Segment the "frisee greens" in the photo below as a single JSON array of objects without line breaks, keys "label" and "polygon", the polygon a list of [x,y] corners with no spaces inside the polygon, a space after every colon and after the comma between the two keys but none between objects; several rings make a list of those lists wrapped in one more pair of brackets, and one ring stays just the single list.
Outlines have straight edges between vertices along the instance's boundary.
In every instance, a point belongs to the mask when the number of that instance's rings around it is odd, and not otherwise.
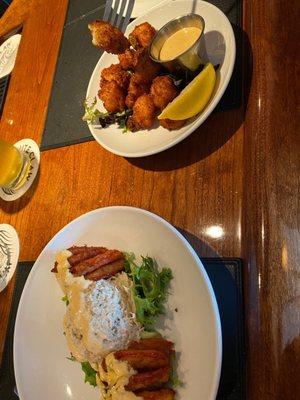
[{"label": "frisee greens", "polygon": [[121,112],[117,112],[101,116],[99,118],[100,125],[104,128],[112,124],[117,124],[119,128],[123,130],[123,134],[124,133],[128,132],[127,123],[128,118],[132,115],[132,111],[131,109],[127,109]]},{"label": "frisee greens", "polygon": [[127,123],[128,118],[132,115],[132,109],[127,109],[121,112],[110,113],[106,112],[101,112],[95,107],[97,102],[96,96],[93,101],[86,99],[84,101],[84,109],[85,113],[82,119],[90,124],[93,123],[99,123],[103,129],[104,128],[115,123],[119,126],[118,127],[122,129],[124,133],[128,132]]},{"label": "frisee greens", "polygon": [[172,272],[170,268],[163,268],[159,271],[156,261],[150,257],[142,257],[142,261],[140,265],[136,264],[134,254],[125,253],[125,270],[133,282],[133,297],[135,302],[137,319],[143,326],[147,330],[151,330],[155,321],[156,316],[164,313],[164,303],[168,294],[167,290],[170,282],[173,277]]},{"label": "frisee greens", "polygon": [[95,106],[97,102],[96,96],[90,105],[87,98],[85,99],[83,104],[85,113],[83,117],[82,116],[82,120],[87,122],[90,124],[97,121],[100,117],[104,117],[103,116],[108,114],[109,113],[104,113],[99,111]]},{"label": "frisee greens", "polygon": [[97,371],[93,369],[89,362],[81,362],[81,366],[83,371],[85,374],[85,383],[89,383],[91,385],[95,387],[97,386],[96,377]]}]

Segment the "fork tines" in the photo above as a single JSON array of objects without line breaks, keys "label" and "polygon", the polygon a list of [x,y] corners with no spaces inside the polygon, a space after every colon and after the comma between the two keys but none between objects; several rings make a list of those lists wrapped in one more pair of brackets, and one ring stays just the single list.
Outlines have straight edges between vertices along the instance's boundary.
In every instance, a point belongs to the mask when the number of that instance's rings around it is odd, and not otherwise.
[{"label": "fork tines", "polygon": [[135,0],[107,0],[106,3],[105,10],[103,18],[104,21],[107,21],[118,28],[123,32],[125,31],[130,19],[132,12]]}]

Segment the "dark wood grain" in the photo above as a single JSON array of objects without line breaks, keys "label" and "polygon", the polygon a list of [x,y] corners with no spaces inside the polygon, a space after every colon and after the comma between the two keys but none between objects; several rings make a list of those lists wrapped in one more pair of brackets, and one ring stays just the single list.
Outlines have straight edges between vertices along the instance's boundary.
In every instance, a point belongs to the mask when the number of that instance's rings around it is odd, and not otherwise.
[{"label": "dark wood grain", "polygon": [[[247,111],[244,119],[244,108],[212,115],[196,132],[183,142],[168,151],[147,158],[130,160],[110,154],[94,141],[42,153],[39,177],[32,189],[21,199],[13,203],[0,202],[0,222],[10,223],[19,231],[21,246],[21,260],[34,260],[52,236],[67,223],[81,214],[96,208],[111,205],[128,205],[145,208],[165,218],[180,229],[201,256],[213,256],[217,255],[243,257],[245,265],[245,298],[247,333],[248,381],[248,399],[296,399],[299,382],[296,371],[300,369],[299,326],[299,275],[299,136],[296,123],[297,86],[296,63],[297,57],[295,32],[297,31],[296,2],[246,0],[244,10],[244,62],[244,105]],[[4,35],[23,21],[23,36],[0,125],[1,136],[13,142],[24,137],[30,137],[40,142],[43,130],[67,2],[66,0],[30,1],[14,0],[13,5],[0,21],[0,35]],[[14,281],[0,295],[0,354],[2,352]],[[253,74],[250,88],[251,64],[249,60],[249,41],[253,52]]]},{"label": "dark wood grain", "polygon": [[250,399],[298,399],[300,390],[299,372],[300,368],[300,298],[299,205],[300,139],[297,118],[299,63],[299,52],[297,39],[299,8],[299,2],[295,1],[284,2],[278,1],[246,1],[246,9],[245,28],[252,46],[253,56],[253,76],[251,90],[245,123],[244,142],[243,232],[242,237],[243,256],[246,262],[246,294],[248,339],[248,391]]}]

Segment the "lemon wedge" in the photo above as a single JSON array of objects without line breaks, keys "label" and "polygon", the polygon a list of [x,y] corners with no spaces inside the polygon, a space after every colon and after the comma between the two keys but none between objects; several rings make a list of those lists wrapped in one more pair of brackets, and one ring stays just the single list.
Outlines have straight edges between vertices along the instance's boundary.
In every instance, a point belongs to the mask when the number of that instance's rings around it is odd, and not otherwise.
[{"label": "lemon wedge", "polygon": [[216,73],[214,67],[210,62],[204,68],[182,91],[161,113],[158,117],[158,119],[184,120],[193,117],[204,109],[210,99],[214,89],[216,80]]}]

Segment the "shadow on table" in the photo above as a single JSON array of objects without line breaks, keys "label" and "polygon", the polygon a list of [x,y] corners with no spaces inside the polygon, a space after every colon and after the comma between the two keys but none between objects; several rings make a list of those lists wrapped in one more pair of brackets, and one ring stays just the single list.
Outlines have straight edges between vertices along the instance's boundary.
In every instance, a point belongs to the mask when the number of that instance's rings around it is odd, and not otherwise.
[{"label": "shadow on table", "polygon": [[[213,113],[196,131],[183,141],[171,148],[161,153],[146,157],[140,158],[127,158],[128,162],[142,169],[157,171],[161,171],[174,170],[191,165],[199,161],[204,159],[225,145],[230,139],[239,129],[243,123],[245,118],[245,111],[247,108],[252,76],[252,49],[247,34],[238,27],[233,26],[237,42],[242,41],[243,46],[237,46],[236,64],[234,70],[232,79],[236,80],[233,90],[237,95],[234,100],[241,103],[231,105],[231,110]],[[225,93],[224,97],[229,95]]]}]

